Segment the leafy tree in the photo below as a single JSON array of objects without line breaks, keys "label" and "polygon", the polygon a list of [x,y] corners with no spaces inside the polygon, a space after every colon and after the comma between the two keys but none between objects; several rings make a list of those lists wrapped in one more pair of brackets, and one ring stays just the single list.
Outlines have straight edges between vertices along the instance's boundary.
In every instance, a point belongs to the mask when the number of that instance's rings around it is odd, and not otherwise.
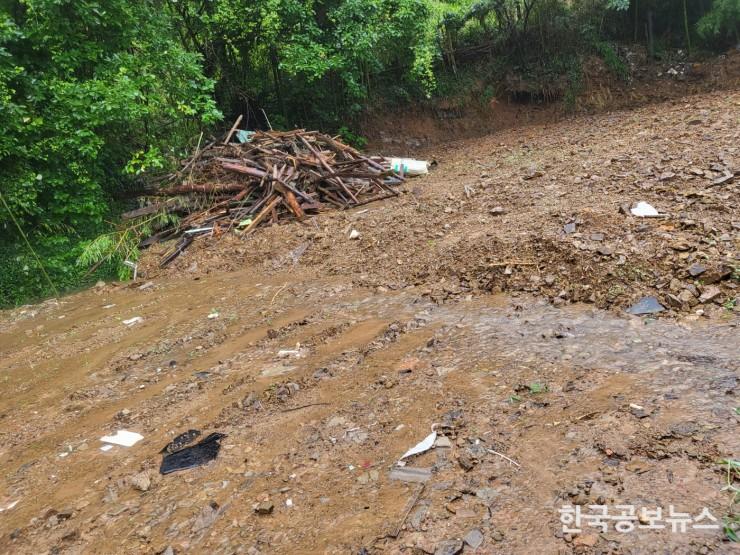
[{"label": "leafy tree", "polygon": [[[0,7],[0,123],[4,131],[0,139],[0,193],[4,202],[0,206],[0,252],[13,259],[26,260],[31,249],[29,242],[43,252],[48,266],[76,276],[70,254],[85,237],[103,228],[114,197],[123,190],[131,176],[165,164],[166,158],[198,126],[216,121],[220,116],[212,97],[212,82],[203,76],[198,55],[185,51],[157,1],[95,0],[25,0],[3,2]],[[12,284],[0,276],[0,304],[8,304],[15,295]],[[30,273],[40,273],[40,256],[33,256],[24,264]],[[22,295],[41,294],[51,286],[40,284]],[[61,274],[55,278],[63,285],[76,280]]]},{"label": "leafy tree", "polygon": [[740,0],[714,0],[710,11],[703,16],[697,23],[697,29],[700,36],[706,40],[711,41],[716,41],[727,44],[733,42],[740,45]]}]

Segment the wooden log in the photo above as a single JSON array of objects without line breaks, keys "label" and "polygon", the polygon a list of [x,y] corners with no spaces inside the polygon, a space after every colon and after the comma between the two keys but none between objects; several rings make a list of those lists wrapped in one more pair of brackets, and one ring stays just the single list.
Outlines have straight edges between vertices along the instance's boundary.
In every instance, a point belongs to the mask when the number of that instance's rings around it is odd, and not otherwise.
[{"label": "wooden log", "polygon": [[272,211],[281,201],[281,197],[275,195],[269,202],[243,231],[244,234],[248,234],[252,232],[264,219],[270,215]]},{"label": "wooden log", "polygon": [[159,267],[164,268],[170,264],[174,260],[191,244],[194,239],[193,235],[183,235],[180,240],[172,250],[164,256],[160,262]]},{"label": "wooden log", "polygon": [[[307,146],[312,153],[327,171],[333,174],[333,171],[328,164],[317,150],[301,135],[299,135],[300,140]],[[358,202],[357,198],[349,191],[339,176],[335,178],[339,184],[348,194],[356,202]]]},{"label": "wooden log", "polygon": [[237,164],[228,162],[222,162],[221,166],[225,169],[233,171],[239,173],[259,178],[265,177],[266,173],[265,171],[255,168],[246,166],[241,164]]},{"label": "wooden log", "polygon": [[185,184],[167,189],[158,192],[159,195],[177,195],[191,193],[219,193],[238,192],[243,190],[250,185],[247,183],[236,183],[228,184],[211,183],[207,184]]},{"label": "wooden log", "polygon": [[166,201],[158,202],[133,210],[123,213],[120,217],[124,220],[134,219],[143,216],[153,214],[168,206],[173,206],[173,199],[169,199]]},{"label": "wooden log", "polygon": [[296,196],[289,190],[282,194],[284,198],[288,207],[296,216],[301,221],[304,217],[304,213],[297,201]]},{"label": "wooden log", "polygon": [[244,115],[240,114],[234,123],[227,135],[223,143],[224,145],[228,145],[231,138],[241,121]]}]

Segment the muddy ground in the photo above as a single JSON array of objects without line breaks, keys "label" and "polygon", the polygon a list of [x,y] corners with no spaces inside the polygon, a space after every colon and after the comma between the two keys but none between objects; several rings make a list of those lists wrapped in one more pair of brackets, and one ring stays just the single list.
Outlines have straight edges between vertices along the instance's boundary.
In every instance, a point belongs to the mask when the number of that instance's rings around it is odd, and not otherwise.
[{"label": "muddy ground", "polygon": [[[731,553],[720,520],[734,510],[720,459],[740,458],[738,284],[740,220],[737,172],[740,160],[740,92],[698,95],[658,106],[512,130],[423,152],[438,163],[429,176],[410,181],[398,199],[262,230],[246,240],[230,236],[197,242],[165,272],[156,269],[158,246],[143,263],[144,278],[132,284],[107,284],[79,294],[0,315],[3,397],[0,401],[0,464],[4,476],[0,498],[0,551],[10,553],[436,553]],[[175,436],[190,429],[226,434],[217,459],[202,467],[160,476],[161,451]],[[631,505],[638,520],[608,521],[605,531],[585,523],[579,532],[564,532],[559,509],[568,506],[596,515],[593,505],[604,505],[612,517]],[[136,445],[101,451],[99,438],[120,428],[144,435]],[[654,316],[630,316],[624,310],[645,295],[655,295],[666,310]],[[399,457],[435,428],[436,446],[397,469]],[[667,216],[643,220],[619,211],[643,199]],[[670,530],[670,508],[688,514],[685,532]],[[663,509],[663,528],[653,529],[641,509]],[[705,509],[716,520],[693,521]]]}]

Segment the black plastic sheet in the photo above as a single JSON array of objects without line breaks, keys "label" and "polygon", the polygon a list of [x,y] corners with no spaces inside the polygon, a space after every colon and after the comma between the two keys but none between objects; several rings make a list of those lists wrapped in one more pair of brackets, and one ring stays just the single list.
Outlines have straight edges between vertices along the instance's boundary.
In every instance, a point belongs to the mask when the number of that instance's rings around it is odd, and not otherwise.
[{"label": "black plastic sheet", "polygon": [[193,468],[204,465],[216,458],[220,450],[220,440],[227,435],[220,433],[212,433],[196,444],[166,455],[163,459],[160,468],[160,473],[164,475],[173,472]]}]

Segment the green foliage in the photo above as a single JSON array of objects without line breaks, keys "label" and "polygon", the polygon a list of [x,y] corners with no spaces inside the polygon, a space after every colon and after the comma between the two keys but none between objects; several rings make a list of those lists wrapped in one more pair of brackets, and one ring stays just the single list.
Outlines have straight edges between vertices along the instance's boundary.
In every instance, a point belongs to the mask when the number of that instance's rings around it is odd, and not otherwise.
[{"label": "green foliage", "polygon": [[360,135],[354,132],[347,127],[343,126],[339,128],[338,132],[341,137],[342,141],[358,149],[363,149],[367,144],[367,138]]},{"label": "green foliage", "polygon": [[54,293],[46,279],[44,270],[49,276],[58,291],[69,291],[93,284],[100,279],[107,279],[115,275],[115,267],[104,263],[91,273],[88,268],[75,265],[82,248],[73,238],[57,235],[37,238],[34,244],[34,249],[43,263],[43,269],[34,255],[21,243],[10,244],[0,243],[0,301],[0,307],[11,307],[24,303],[41,299]]},{"label": "green foliage", "polygon": [[697,24],[697,30],[700,36],[706,40],[712,42],[720,42],[728,45],[734,43],[740,43],[740,0],[714,0],[710,11],[701,17]]},{"label": "green foliage", "polygon": [[[75,280],[74,257],[68,253],[78,251],[81,241],[105,228],[113,198],[124,188],[129,175],[139,175],[151,169],[164,167],[177,146],[199,126],[217,121],[220,117],[212,96],[213,82],[203,76],[199,55],[186,51],[174,33],[174,29],[156,1],[26,0],[0,3],[0,152],[1,192],[8,205],[0,208],[1,245],[16,258],[24,248],[14,216],[32,243],[45,253],[43,260],[57,277],[59,289]],[[5,305],[20,296],[4,289],[0,304]],[[25,290],[19,286],[18,291],[40,294],[38,285]]]},{"label": "green foliage", "polygon": [[722,491],[729,491],[732,495],[730,513],[723,517],[723,530],[727,538],[733,542],[740,542],[740,516],[733,509],[740,501],[740,488],[734,484],[740,480],[740,460],[732,459],[722,459],[717,463],[722,467],[725,474],[726,484]]},{"label": "green foliage", "polygon": [[740,515],[728,515],[723,517],[723,531],[726,537],[731,541],[736,543],[740,543]]},{"label": "green foliage", "polygon": [[630,4],[630,0],[607,0],[606,5],[609,9],[620,11],[625,11],[629,9]]},{"label": "green foliage", "polygon": [[629,79],[630,75],[629,69],[627,65],[618,55],[613,45],[607,41],[596,40],[594,43],[594,48],[611,72],[622,81],[626,81]]},{"label": "green foliage", "polygon": [[337,128],[359,113],[371,97],[391,83],[420,94],[428,94],[435,86],[434,64],[437,54],[434,27],[430,25],[429,0],[334,0],[325,2],[290,0],[237,0],[181,1],[170,0],[167,5],[176,18],[178,30],[188,48],[199,51],[204,57],[207,74],[217,81],[216,97],[220,105],[232,113],[245,113],[247,126],[265,125],[263,114],[253,106],[266,109],[273,126],[317,126]]},{"label": "green foliage", "polygon": [[735,482],[740,481],[740,460],[732,459],[723,459],[718,462],[725,472],[726,480],[726,485],[722,490],[731,492],[733,496],[732,501],[734,503],[740,503],[740,487],[735,486]]},{"label": "green foliage", "polygon": [[134,220],[116,230],[99,235],[93,239],[80,244],[81,250],[76,260],[76,265],[85,268],[96,268],[104,265],[115,270],[119,279],[124,280],[131,277],[132,270],[125,262],[135,263],[140,255],[138,246],[143,239],[150,236],[158,230],[175,225],[179,222],[179,216],[163,211],[152,216],[142,217]]},{"label": "green foliage", "polygon": [[528,385],[529,392],[532,394],[538,394],[545,393],[549,391],[548,385],[535,382]]}]

